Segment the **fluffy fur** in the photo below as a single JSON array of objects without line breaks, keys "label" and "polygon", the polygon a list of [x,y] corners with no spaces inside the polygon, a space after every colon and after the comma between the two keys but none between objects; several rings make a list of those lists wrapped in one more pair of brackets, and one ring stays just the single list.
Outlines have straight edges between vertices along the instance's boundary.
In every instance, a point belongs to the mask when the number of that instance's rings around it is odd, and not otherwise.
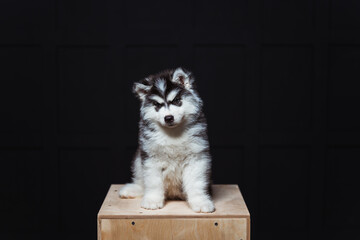
[{"label": "fluffy fur", "polygon": [[141,81],[134,84],[133,91],[141,101],[139,131],[139,146],[135,156],[132,168],[133,176],[133,183],[126,184],[119,192],[121,198],[132,198],[142,196],[141,207],[148,209],[158,209],[163,207],[165,199],[186,199],[193,210],[197,212],[214,212],[215,208],[209,192],[210,188],[210,178],[211,160],[207,135],[207,127],[202,108],[203,104],[194,85],[194,79],[191,73],[179,68],[174,70],[167,70],[148,77]]}]

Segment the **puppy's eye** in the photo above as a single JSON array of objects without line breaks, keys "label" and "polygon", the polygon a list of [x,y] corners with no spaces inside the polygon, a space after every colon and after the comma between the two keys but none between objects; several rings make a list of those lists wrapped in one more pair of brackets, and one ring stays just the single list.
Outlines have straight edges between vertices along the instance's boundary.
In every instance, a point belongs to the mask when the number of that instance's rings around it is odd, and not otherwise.
[{"label": "puppy's eye", "polygon": [[163,105],[155,101],[153,101],[153,105],[158,108],[159,108]]},{"label": "puppy's eye", "polygon": [[181,99],[178,97],[176,97],[171,103],[175,105],[177,105],[181,104]]}]

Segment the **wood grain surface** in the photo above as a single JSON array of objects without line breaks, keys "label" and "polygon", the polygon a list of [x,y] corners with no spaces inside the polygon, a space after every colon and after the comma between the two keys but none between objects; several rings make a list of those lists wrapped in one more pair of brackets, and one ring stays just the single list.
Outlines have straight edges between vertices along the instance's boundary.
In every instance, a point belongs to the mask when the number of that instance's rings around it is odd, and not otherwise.
[{"label": "wood grain surface", "polygon": [[212,185],[213,193],[213,198],[216,209],[216,211],[212,213],[196,213],[190,208],[186,201],[166,201],[164,208],[156,210],[147,210],[140,207],[141,198],[129,199],[121,199],[118,194],[119,190],[123,185],[117,185],[115,184],[111,186],[98,214],[98,219],[109,219],[113,218],[120,219],[129,219],[150,218],[154,219],[159,218],[240,218],[240,217],[244,218],[251,217],[243,198],[237,185]]},{"label": "wood grain surface", "polygon": [[133,240],[144,239],[148,240],[152,239],[157,240],[163,239],[170,240],[190,240],[194,239],[219,240],[228,240],[232,239],[237,240],[248,240],[247,218],[214,219],[210,218],[194,219],[185,218],[187,219],[101,219],[101,235],[99,235],[99,240]]}]

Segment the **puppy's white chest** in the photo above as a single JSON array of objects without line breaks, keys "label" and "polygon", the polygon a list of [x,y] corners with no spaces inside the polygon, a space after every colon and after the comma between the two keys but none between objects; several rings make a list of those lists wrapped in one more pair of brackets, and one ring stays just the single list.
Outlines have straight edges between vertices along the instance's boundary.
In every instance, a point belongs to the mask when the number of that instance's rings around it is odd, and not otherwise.
[{"label": "puppy's white chest", "polygon": [[188,148],[190,147],[185,144],[181,145],[159,145],[158,147],[154,148],[154,153],[159,160],[161,161],[165,161],[176,162],[185,160],[188,155],[191,154],[191,150]]},{"label": "puppy's white chest", "polygon": [[188,155],[192,153],[192,146],[193,144],[187,136],[183,136],[178,138],[174,138],[167,136],[164,134],[158,133],[147,142],[146,146],[148,149],[150,154],[157,158],[161,161],[181,161],[185,159]]}]

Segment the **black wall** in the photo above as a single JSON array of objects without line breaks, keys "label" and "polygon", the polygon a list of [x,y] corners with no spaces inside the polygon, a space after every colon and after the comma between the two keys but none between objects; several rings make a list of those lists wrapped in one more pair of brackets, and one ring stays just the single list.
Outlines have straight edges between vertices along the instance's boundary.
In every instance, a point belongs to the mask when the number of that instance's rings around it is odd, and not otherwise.
[{"label": "black wall", "polygon": [[194,72],[200,93],[205,103],[213,158],[213,178],[215,183],[239,184],[252,215],[252,239],[355,239],[360,226],[359,181],[357,162],[360,157],[360,117],[359,113],[360,95],[360,1],[341,0],[291,1],[284,0],[182,1],[71,1],[41,0],[27,1],[3,0],[0,4],[0,144],[1,215],[0,239],[96,239],[96,216],[110,183],[124,183],[130,181],[130,162],[137,143],[138,104],[131,92],[132,83],[152,73],[168,68],[183,66]]}]

